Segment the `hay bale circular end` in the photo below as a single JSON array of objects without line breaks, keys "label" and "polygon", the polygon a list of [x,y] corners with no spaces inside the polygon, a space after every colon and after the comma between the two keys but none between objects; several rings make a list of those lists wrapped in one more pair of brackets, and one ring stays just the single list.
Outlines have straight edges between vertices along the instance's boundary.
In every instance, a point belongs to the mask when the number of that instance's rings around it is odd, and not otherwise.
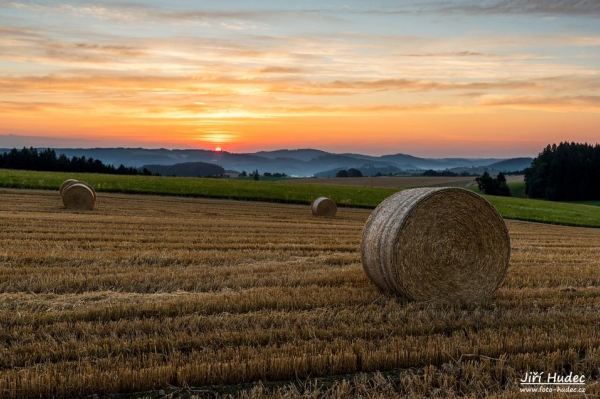
[{"label": "hay bale circular end", "polygon": [[481,196],[469,190],[458,188],[416,188],[396,193],[382,202],[372,213],[365,224],[361,244],[361,251],[363,267],[370,280],[383,291],[409,300],[439,302],[481,302],[492,298],[502,282],[508,269],[510,254],[510,240],[506,226],[502,218],[491,204]]},{"label": "hay bale circular end", "polygon": [[312,214],[316,216],[327,217],[331,217],[331,218],[335,217],[337,210],[337,206],[335,202],[329,198],[325,197],[319,197],[313,202],[311,206]]},{"label": "hay bale circular end", "polygon": [[74,179],[66,179],[61,185],[59,189],[59,192],[61,196],[66,188],[75,183],[78,183],[78,180]]},{"label": "hay bale circular end", "polygon": [[62,198],[64,206],[68,209],[77,210],[90,210],[94,208],[95,202],[95,195],[92,189],[88,185],[81,183],[74,183],[67,187],[63,192]]},{"label": "hay bale circular end", "polygon": [[94,197],[94,201],[96,201],[97,195],[95,189],[89,184],[85,182],[81,182],[81,180],[79,183],[83,184],[89,188],[92,192]]}]

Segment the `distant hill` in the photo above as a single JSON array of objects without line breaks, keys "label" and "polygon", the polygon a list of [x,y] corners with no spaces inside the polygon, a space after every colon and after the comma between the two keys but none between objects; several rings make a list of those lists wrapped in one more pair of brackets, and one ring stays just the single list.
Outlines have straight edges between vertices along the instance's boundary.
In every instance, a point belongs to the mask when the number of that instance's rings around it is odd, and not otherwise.
[{"label": "distant hill", "polygon": [[404,154],[395,154],[393,155],[387,155],[380,157],[382,159],[390,161],[398,165],[403,164],[410,164],[422,169],[429,169],[438,170],[455,168],[460,167],[471,167],[486,166],[503,160],[504,159],[490,158],[479,158],[475,159],[463,158],[420,158]]},{"label": "distant hill", "polygon": [[[402,170],[392,165],[378,166],[371,164],[364,164],[360,167],[354,167],[362,172],[363,176],[373,176],[379,173],[385,175],[398,173],[402,172]],[[341,170],[346,170],[351,168],[345,167],[341,168],[337,168],[317,173],[313,176],[318,177],[336,177],[337,173]]]},{"label": "distant hill", "polygon": [[264,158],[275,159],[292,159],[304,161],[310,161],[315,158],[325,155],[328,155],[329,153],[321,150],[307,149],[298,149],[294,150],[282,149],[284,150],[266,151],[261,151],[253,154]]},{"label": "distant hill", "polygon": [[188,162],[184,163],[180,163],[171,165],[145,165],[144,168],[155,174],[157,173],[163,176],[201,177],[205,177],[220,176],[224,174],[225,170],[220,166],[208,163],[200,162]]},{"label": "distant hill", "polygon": [[339,154],[313,149],[285,149],[274,151],[263,151],[255,153],[241,153],[219,152],[207,150],[172,150],[166,149],[120,148],[55,148],[57,155],[64,154],[69,157],[77,156],[101,160],[104,164],[121,165],[133,167],[141,167],[145,165],[170,165],[194,162],[200,162],[217,165],[227,170],[250,173],[257,169],[261,175],[266,172],[275,173],[284,173],[290,176],[328,176],[342,169],[357,168],[366,176],[374,175],[379,172],[383,174],[394,173],[413,173],[423,171],[427,169],[440,170],[459,168],[463,170],[477,168],[488,168],[495,164],[494,169],[511,171],[520,168],[520,166],[531,162],[531,158],[517,158],[509,159],[487,158],[474,159],[468,158],[421,158],[402,153],[380,156],[373,156],[349,153]]},{"label": "distant hill", "polygon": [[502,172],[507,172],[522,171],[526,168],[530,167],[534,158],[526,157],[521,157],[519,158],[514,158],[494,163],[487,166],[488,168]]}]

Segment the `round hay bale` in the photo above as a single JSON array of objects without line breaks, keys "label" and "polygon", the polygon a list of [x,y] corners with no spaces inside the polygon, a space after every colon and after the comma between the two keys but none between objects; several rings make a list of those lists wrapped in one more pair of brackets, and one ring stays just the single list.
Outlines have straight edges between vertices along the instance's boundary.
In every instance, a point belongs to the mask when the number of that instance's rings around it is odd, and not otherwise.
[{"label": "round hay bale", "polygon": [[78,182],[76,179],[66,179],[61,185],[59,189],[59,192],[61,196],[66,188],[71,185]]},{"label": "round hay bale", "polygon": [[93,209],[95,202],[95,197],[92,189],[86,185],[82,183],[74,183],[66,188],[63,192],[62,198],[64,206],[68,209],[77,210],[89,210]]},{"label": "round hay bale", "polygon": [[319,197],[313,202],[311,206],[312,214],[316,216],[329,217],[334,218],[337,211],[337,207],[336,203],[332,200],[326,197]]},{"label": "round hay bale", "polygon": [[510,256],[510,239],[503,219],[491,204],[477,193],[461,188],[417,188],[401,191],[387,198],[372,212],[364,227],[361,246],[363,268],[372,282],[383,291],[409,300],[439,302],[459,302],[464,303],[485,301],[493,297],[506,275]]},{"label": "round hay bale", "polygon": [[94,197],[94,201],[96,201],[97,196],[94,188],[89,184],[85,182],[78,182],[85,185],[92,191]]}]

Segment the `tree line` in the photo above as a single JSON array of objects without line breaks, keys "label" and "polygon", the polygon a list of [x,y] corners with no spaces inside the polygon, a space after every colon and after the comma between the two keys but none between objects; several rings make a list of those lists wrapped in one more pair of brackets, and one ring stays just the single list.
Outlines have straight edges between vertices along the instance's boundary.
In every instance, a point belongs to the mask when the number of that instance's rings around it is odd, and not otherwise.
[{"label": "tree line", "polygon": [[355,168],[350,168],[346,170],[344,169],[340,170],[336,173],[336,177],[363,177],[363,175],[361,171]]},{"label": "tree line", "polygon": [[450,171],[450,170],[437,171],[435,170],[429,169],[422,173],[423,176],[436,177],[465,177],[472,176],[471,172],[465,171],[459,173]]},{"label": "tree line", "polygon": [[106,165],[98,159],[74,156],[70,158],[63,154],[57,156],[55,150],[49,148],[40,151],[32,147],[28,148],[24,147],[20,150],[14,148],[7,152],[0,154],[0,168],[11,169],[41,171],[57,171],[62,172],[85,173],[119,174],[126,175],[153,175],[150,171],[145,168],[141,170],[133,167],[126,167],[121,164],[118,168],[111,165]]},{"label": "tree line", "polygon": [[486,170],[482,176],[475,179],[478,185],[479,190],[485,194],[499,196],[511,196],[510,188],[508,187],[507,182],[505,175],[501,171],[494,179]]},{"label": "tree line", "polygon": [[600,144],[593,145],[571,142],[563,142],[558,145],[548,145],[533,161],[531,167],[525,170],[525,186],[526,194],[532,198],[541,198],[550,200],[565,201],[600,200]]},{"label": "tree line", "polygon": [[145,165],[144,168],[156,175],[169,176],[198,177],[222,177],[225,172],[224,168],[214,164],[203,162],[185,162],[171,165],[165,165],[155,164]]}]

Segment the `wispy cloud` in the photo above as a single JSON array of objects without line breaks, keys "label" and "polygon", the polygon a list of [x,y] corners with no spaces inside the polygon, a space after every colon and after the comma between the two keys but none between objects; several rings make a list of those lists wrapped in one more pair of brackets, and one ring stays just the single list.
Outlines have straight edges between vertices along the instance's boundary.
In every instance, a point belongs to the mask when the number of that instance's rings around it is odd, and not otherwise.
[{"label": "wispy cloud", "polygon": [[362,92],[385,91],[396,90],[414,92],[425,92],[437,90],[480,90],[503,89],[515,89],[520,90],[533,88],[537,86],[536,82],[526,81],[471,82],[467,83],[455,83],[439,81],[430,81],[407,79],[382,79],[384,80],[362,81],[336,81],[324,83],[316,83],[306,82],[287,86],[281,82],[277,85],[271,86],[270,91],[277,92],[285,92],[299,94],[328,95],[341,94],[356,94]]},{"label": "wispy cloud", "polygon": [[42,46],[46,48],[45,57],[57,59],[64,61],[79,61],[101,63],[114,62],[116,57],[138,57],[146,54],[142,49],[127,45],[122,45],[112,44],[106,45],[86,43],[45,42]]},{"label": "wispy cloud", "polygon": [[539,81],[502,81],[458,83],[404,79],[364,80],[333,81],[320,83],[294,79],[289,80],[279,79],[275,80],[265,79],[240,79],[224,76],[215,76],[199,79],[194,76],[177,76],[173,77],[117,75],[72,76],[68,77],[55,75],[8,78],[0,78],[0,91],[24,91],[39,90],[45,92],[60,92],[77,91],[90,93],[100,91],[145,92],[163,93],[171,91],[178,93],[185,92],[192,93],[228,93],[232,95],[270,93],[288,93],[302,95],[327,95],[396,90],[401,91],[426,92],[437,90],[447,91],[452,90],[525,90],[539,87]]},{"label": "wispy cloud", "polygon": [[23,111],[30,112],[37,112],[54,108],[54,109],[58,109],[62,107],[62,103],[56,103],[33,101],[24,102],[12,101],[0,101],[0,113],[5,112],[12,112],[16,111],[23,112]]},{"label": "wispy cloud", "polygon": [[480,103],[484,106],[503,106],[524,109],[532,109],[553,112],[565,112],[575,110],[583,110],[596,111],[600,105],[600,96],[592,95],[556,96],[533,96],[529,95],[515,96],[492,96],[484,97]]},{"label": "wispy cloud", "polygon": [[600,2],[593,0],[503,0],[499,1],[495,0],[491,1],[445,1],[429,3],[425,3],[421,9],[446,13],[461,13],[481,15],[528,15],[532,14],[548,16],[578,16],[592,17],[596,18],[600,17]]},{"label": "wispy cloud", "polygon": [[516,15],[520,14],[527,15],[560,16],[574,16],[600,17],[600,6],[597,1],[591,0],[485,0],[481,1],[469,0],[451,0],[441,1],[433,1],[381,2],[374,7],[375,3],[366,3],[344,8],[336,11],[351,14],[375,15],[406,16],[423,15],[440,13],[449,14],[494,15]]},{"label": "wispy cloud", "polygon": [[0,34],[5,37],[9,36],[14,37],[39,37],[39,35],[34,31],[30,29],[21,28],[5,26],[6,27],[0,27]]},{"label": "wispy cloud", "polygon": [[444,58],[451,57],[498,57],[498,55],[490,54],[486,54],[478,52],[466,51],[461,51],[457,52],[451,52],[429,53],[423,53],[403,54],[403,56],[410,57],[442,57]]},{"label": "wispy cloud", "polygon": [[129,2],[84,2],[72,4],[64,2],[54,2],[40,3],[20,1],[0,1],[0,8],[7,8],[25,10],[37,13],[60,14],[78,18],[91,18],[101,20],[110,20],[124,23],[147,22],[151,21],[158,22],[205,26],[236,30],[253,30],[266,28],[259,23],[276,20],[321,19],[327,18],[337,20],[338,18],[328,16],[329,9],[286,9],[275,6],[263,9],[256,9],[252,7],[242,7],[237,10],[222,10],[212,7],[208,8],[199,3],[192,3],[191,7],[182,11],[175,11],[164,7],[152,5],[150,1],[144,4]]},{"label": "wispy cloud", "polygon": [[104,20],[113,20],[121,22],[131,22],[138,21],[147,15],[149,8],[140,4],[130,3],[87,3],[73,4],[57,2],[46,2],[42,3],[38,2],[12,1],[0,1],[0,8],[23,10],[29,11],[38,14],[64,14],[72,17],[81,18],[85,18],[89,17]]},{"label": "wispy cloud", "polygon": [[298,74],[303,72],[304,70],[302,68],[292,67],[270,66],[266,67],[259,70],[260,73],[269,74]]}]

